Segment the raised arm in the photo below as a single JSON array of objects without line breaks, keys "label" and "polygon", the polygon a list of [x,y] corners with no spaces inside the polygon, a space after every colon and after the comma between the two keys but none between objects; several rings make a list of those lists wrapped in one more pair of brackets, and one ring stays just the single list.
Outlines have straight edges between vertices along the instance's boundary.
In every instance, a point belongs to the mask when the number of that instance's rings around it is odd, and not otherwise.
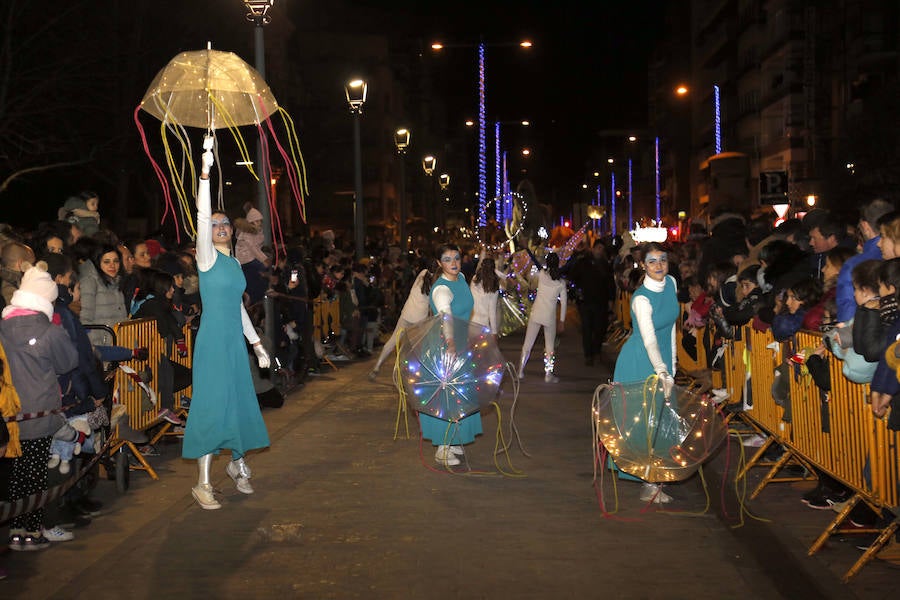
[{"label": "raised arm", "polygon": [[212,150],[212,138],[204,138],[204,144],[205,151],[202,156],[202,164],[197,197],[197,222],[196,259],[199,270],[205,272],[212,268],[215,262],[217,252],[213,246],[211,227],[211,203],[209,173],[214,161]]}]

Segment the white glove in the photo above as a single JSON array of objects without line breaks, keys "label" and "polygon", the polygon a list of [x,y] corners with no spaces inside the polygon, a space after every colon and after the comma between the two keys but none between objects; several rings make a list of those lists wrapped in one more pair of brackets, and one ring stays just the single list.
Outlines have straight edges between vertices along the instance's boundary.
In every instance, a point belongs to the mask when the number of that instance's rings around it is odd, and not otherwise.
[{"label": "white glove", "polygon": [[671,396],[672,390],[675,384],[674,379],[668,372],[664,371],[658,374],[660,384],[663,388],[664,396],[667,401]]},{"label": "white glove", "polygon": [[258,360],[258,365],[260,369],[265,369],[269,368],[270,364],[270,358],[268,354],[262,344],[253,345],[253,350]]},{"label": "white glove", "polygon": [[202,154],[201,161],[201,174],[208,177],[208,176],[212,167],[214,163],[214,158],[212,150],[207,150]]}]

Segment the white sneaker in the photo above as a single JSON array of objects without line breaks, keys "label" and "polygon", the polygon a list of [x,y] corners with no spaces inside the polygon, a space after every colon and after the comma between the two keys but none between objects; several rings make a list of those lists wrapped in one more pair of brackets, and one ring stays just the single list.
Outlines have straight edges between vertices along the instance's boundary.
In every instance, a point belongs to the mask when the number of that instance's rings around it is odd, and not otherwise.
[{"label": "white sneaker", "polygon": [[545,382],[550,383],[557,383],[559,382],[559,378],[555,376],[552,372],[548,372],[546,373],[545,374]]},{"label": "white sneaker", "polygon": [[642,502],[652,502],[658,504],[668,503],[672,501],[672,497],[662,491],[662,484],[644,483],[639,497]]},{"label": "white sneaker", "polygon": [[192,495],[201,507],[206,510],[213,510],[221,508],[221,504],[215,499],[212,486],[208,484],[194,486],[192,489]]},{"label": "white sneaker", "polygon": [[758,434],[747,436],[742,439],[742,445],[746,447],[750,447],[759,448],[765,444],[767,438],[763,436]]},{"label": "white sneaker", "polygon": [[52,454],[49,459],[47,464],[48,469],[53,469],[57,467],[60,463],[60,456],[57,454]]},{"label": "white sneaker", "polygon": [[64,475],[69,473],[71,469],[69,460],[61,460],[59,464],[59,472]]},{"label": "white sneaker", "polygon": [[464,455],[464,450],[462,446],[449,446],[449,451],[453,454],[457,456],[461,456]]},{"label": "white sneaker", "polygon": [[456,457],[454,452],[452,452],[451,447],[446,445],[441,445],[436,448],[435,459],[438,463],[449,466],[460,465],[460,460]]},{"label": "white sneaker", "polygon": [[45,528],[42,530],[43,536],[51,542],[61,542],[73,540],[75,536],[72,532],[57,526],[50,529]]},{"label": "white sneaker", "polygon": [[253,494],[254,491],[250,483],[250,473],[248,468],[242,469],[232,461],[226,465],[226,472],[236,484],[236,488],[242,493],[247,494]]}]

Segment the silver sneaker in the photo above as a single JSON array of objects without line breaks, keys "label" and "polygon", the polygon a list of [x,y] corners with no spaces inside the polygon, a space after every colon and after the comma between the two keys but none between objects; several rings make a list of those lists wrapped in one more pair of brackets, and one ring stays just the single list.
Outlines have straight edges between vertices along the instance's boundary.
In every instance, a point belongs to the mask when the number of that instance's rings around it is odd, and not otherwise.
[{"label": "silver sneaker", "polygon": [[201,507],[206,510],[213,510],[221,508],[221,504],[215,499],[212,486],[208,484],[203,484],[192,487],[192,495]]},{"label": "silver sneaker", "polygon": [[245,494],[253,494],[254,491],[249,481],[251,474],[249,469],[244,462],[238,463],[231,461],[226,466],[226,472],[232,479],[235,482],[237,490]]}]

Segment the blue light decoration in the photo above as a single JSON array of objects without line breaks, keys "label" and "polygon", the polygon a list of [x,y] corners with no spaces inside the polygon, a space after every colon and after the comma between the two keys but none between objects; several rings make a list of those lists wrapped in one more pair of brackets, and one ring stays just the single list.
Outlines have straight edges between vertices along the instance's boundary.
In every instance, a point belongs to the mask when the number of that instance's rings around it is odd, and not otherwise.
[{"label": "blue light decoration", "polygon": [[502,175],[501,166],[501,142],[500,138],[501,130],[501,122],[496,120],[494,129],[495,139],[495,147],[494,151],[495,157],[495,213],[498,224],[503,223],[503,207],[502,194],[503,192],[501,179]]},{"label": "blue light decoration", "polygon": [[611,170],[611,213],[610,217],[611,229],[612,236],[615,236],[617,233],[616,212],[616,185],[615,174]]},{"label": "blue light decoration", "polygon": [[720,154],[723,150],[722,146],[720,102],[720,89],[718,85],[714,85],[714,119],[715,141],[715,150],[716,154]]},{"label": "blue light decoration", "polygon": [[502,213],[503,222],[510,222],[513,217],[512,195],[509,184],[508,167],[508,152],[504,150],[502,157],[502,174],[501,187],[503,198],[503,209]]},{"label": "blue light decoration", "polygon": [[658,135],[655,139],[655,167],[654,165],[655,173],[655,214],[657,223],[659,223],[661,218],[660,193],[660,174],[659,151],[659,138]]},{"label": "blue light decoration", "polygon": [[485,44],[482,40],[478,45],[477,49],[479,82],[478,86],[479,94],[478,125],[479,130],[478,135],[478,224],[480,228],[486,226],[487,169],[486,162],[486,139],[485,98]]},{"label": "blue light decoration", "polygon": [[[602,198],[602,191],[601,186],[599,183],[596,187],[596,203],[597,207],[602,206],[603,201]],[[599,233],[600,231],[599,227],[602,219],[593,219],[593,227],[594,231]]]},{"label": "blue light decoration", "polygon": [[627,184],[628,206],[628,228],[634,227],[633,214],[632,179],[632,159],[629,157],[627,164]]}]

